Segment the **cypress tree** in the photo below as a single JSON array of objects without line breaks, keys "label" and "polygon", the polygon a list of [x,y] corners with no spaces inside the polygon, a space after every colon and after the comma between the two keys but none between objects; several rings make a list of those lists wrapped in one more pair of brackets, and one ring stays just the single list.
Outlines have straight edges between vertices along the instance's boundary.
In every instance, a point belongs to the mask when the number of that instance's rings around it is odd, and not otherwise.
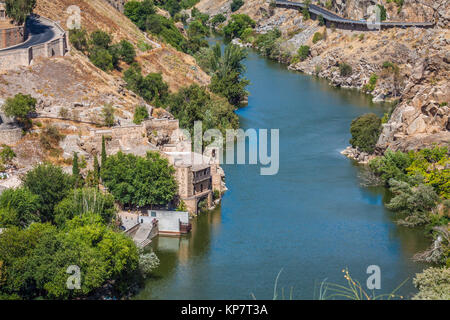
[{"label": "cypress tree", "polygon": [[99,182],[100,169],[97,156],[96,154],[94,157],[94,183],[97,188],[98,188]]},{"label": "cypress tree", "polygon": [[102,137],[102,143],[101,160],[101,166],[104,166],[105,163],[107,158],[106,151],[105,139],[103,135]]},{"label": "cypress tree", "polygon": [[73,176],[78,177],[79,177],[80,171],[79,169],[78,156],[77,152],[74,152],[72,168],[72,172]]}]

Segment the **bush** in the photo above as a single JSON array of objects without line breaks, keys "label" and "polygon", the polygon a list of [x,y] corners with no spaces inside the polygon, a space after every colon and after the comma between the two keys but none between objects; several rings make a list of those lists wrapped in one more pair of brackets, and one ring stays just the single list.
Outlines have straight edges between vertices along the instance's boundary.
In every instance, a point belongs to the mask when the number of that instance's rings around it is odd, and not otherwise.
[{"label": "bush", "polygon": [[9,164],[16,156],[15,152],[12,149],[12,148],[7,145],[4,144],[0,147],[2,148],[0,151],[0,162],[4,164]]},{"label": "bush", "polygon": [[368,92],[372,92],[375,88],[378,78],[378,77],[375,73],[373,74],[372,74],[367,84],[363,86],[363,91]]},{"label": "bush", "polygon": [[244,14],[236,14],[231,16],[231,19],[229,23],[223,29],[224,35],[226,39],[230,40],[234,38],[240,38],[245,29],[250,28],[254,28],[256,24],[248,15]]},{"label": "bush", "polygon": [[310,47],[306,45],[302,45],[298,50],[298,54],[301,61],[303,61],[309,56],[310,52]]},{"label": "bush", "polygon": [[280,48],[278,40],[281,36],[281,32],[276,28],[271,30],[265,34],[260,34],[255,42],[259,52],[263,55],[273,59],[277,59],[280,54]]},{"label": "bush", "polygon": [[129,64],[131,64],[134,60],[136,56],[136,53],[133,45],[129,42],[125,40],[122,40],[119,44],[119,49],[120,59]]},{"label": "bush", "polygon": [[218,25],[226,21],[226,17],[222,14],[218,14],[212,17],[210,21],[210,22],[214,29],[217,25]]},{"label": "bush", "polygon": [[450,300],[450,268],[446,267],[440,268],[435,267],[431,267],[424,270],[422,273],[416,274],[416,276],[413,280],[413,283],[419,291],[412,299],[415,300]]},{"label": "bush", "polygon": [[244,5],[244,1],[242,0],[233,0],[230,6],[232,12],[234,12],[238,10]]},{"label": "bush", "polygon": [[323,26],[325,25],[325,21],[323,16],[321,15],[318,16],[319,26]]},{"label": "bush", "polygon": [[102,110],[103,124],[106,126],[110,127],[114,126],[115,120],[114,115],[115,111],[113,106],[110,104],[106,104],[108,105],[103,106]]},{"label": "bush", "polygon": [[352,74],[352,67],[349,65],[345,63],[341,63],[339,66],[340,74],[341,76],[346,77]]},{"label": "bush", "polygon": [[69,40],[70,42],[76,49],[84,52],[88,49],[88,45],[87,34],[86,30],[82,29],[71,29],[69,32]]},{"label": "bush", "polygon": [[371,113],[359,117],[352,121],[350,130],[352,137],[350,140],[350,144],[354,147],[356,147],[365,152],[369,153],[373,152],[379,136],[381,132],[381,119],[377,116],[375,114]]},{"label": "bush", "polygon": [[104,71],[109,71],[114,69],[114,64],[113,57],[110,52],[106,49],[100,47],[96,47],[98,48],[93,49],[90,54],[89,57],[92,63],[97,67],[103,70]]},{"label": "bush", "polygon": [[143,121],[149,118],[149,114],[147,108],[144,106],[137,106],[135,109],[133,122],[136,124],[141,124],[142,122]]},{"label": "bush", "polygon": [[134,63],[124,74],[124,79],[127,84],[127,88],[139,95],[147,102],[153,102],[158,105],[165,102],[168,95],[168,85],[164,82],[161,74],[157,73],[151,73],[144,77],[142,75],[140,66]]},{"label": "bush", "polygon": [[312,41],[314,44],[323,39],[323,37],[321,33],[320,32],[316,32],[313,37]]},{"label": "bush", "polygon": [[54,149],[59,147],[59,143],[64,137],[55,126],[48,126],[41,132],[40,137],[40,142],[43,148],[50,151]]},{"label": "bush", "polygon": [[37,100],[30,95],[26,95],[19,93],[12,98],[7,98],[2,108],[6,116],[18,118],[19,120],[24,121],[28,118],[29,113],[36,111],[36,106]]},{"label": "bush", "polygon": [[26,188],[20,188],[16,189],[6,189],[0,196],[0,227],[6,227],[17,226],[23,228],[34,222],[39,222],[40,220],[38,209],[39,209],[39,197]]},{"label": "bush", "polygon": [[380,11],[380,21],[383,21],[387,19],[387,12],[384,6],[379,4],[377,4],[378,7]]}]

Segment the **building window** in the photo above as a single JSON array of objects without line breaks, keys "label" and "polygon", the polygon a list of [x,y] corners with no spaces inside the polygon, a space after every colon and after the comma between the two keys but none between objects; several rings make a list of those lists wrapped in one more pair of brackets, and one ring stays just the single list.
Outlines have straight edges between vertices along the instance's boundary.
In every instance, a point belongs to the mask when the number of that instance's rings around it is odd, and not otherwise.
[{"label": "building window", "polygon": [[156,212],[152,211],[151,213],[151,217],[156,217]]}]

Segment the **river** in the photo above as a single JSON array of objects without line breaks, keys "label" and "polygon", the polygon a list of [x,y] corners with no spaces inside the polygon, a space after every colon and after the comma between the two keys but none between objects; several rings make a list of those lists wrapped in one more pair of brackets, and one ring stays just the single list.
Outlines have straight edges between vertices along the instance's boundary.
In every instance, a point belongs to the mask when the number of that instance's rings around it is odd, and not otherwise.
[{"label": "river", "polygon": [[382,115],[385,111],[382,105],[372,105],[369,98],[355,91],[332,88],[323,80],[289,71],[283,66],[250,52],[245,62],[247,69],[246,76],[251,82],[248,106],[238,111],[242,128],[280,128],[280,172],[273,176],[260,176],[260,166],[224,165],[228,190],[224,196],[220,208],[194,219],[192,234],[181,238],[158,237],[151,244],[162,263],[135,299],[252,299],[252,294],[258,299],[272,299],[275,278],[282,269],[278,283],[279,289],[284,288],[286,295],[292,290],[294,299],[312,299],[317,297],[315,291],[322,280],[345,285],[343,269],[347,267],[352,277],[365,285],[368,275],[365,270],[370,264],[381,267],[381,288],[377,293],[389,293],[405,280],[409,279],[399,292],[407,298],[417,291],[412,284],[412,277],[426,266],[412,261],[411,256],[429,246],[422,230],[406,229],[395,224],[393,215],[382,206],[386,191],[382,188],[367,188],[362,186],[360,176],[363,169],[338,153],[348,146],[350,121],[358,116],[370,112]]}]

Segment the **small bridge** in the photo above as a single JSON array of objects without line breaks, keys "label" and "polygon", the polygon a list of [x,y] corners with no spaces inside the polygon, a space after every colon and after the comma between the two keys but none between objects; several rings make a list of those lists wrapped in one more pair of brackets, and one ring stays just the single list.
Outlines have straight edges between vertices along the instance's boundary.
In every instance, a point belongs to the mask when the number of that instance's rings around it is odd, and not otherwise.
[{"label": "small bridge", "polygon": [[[322,7],[313,4],[309,4],[308,8],[312,18],[316,19],[321,15],[324,19],[327,28],[333,26],[340,29],[364,31],[374,31],[379,29],[398,28],[406,28],[410,27],[425,28],[433,28],[435,23],[429,22],[377,22],[352,20],[344,18]],[[286,8],[300,10],[306,7],[307,5],[303,3],[289,1],[277,0],[275,2],[276,6]]]}]

